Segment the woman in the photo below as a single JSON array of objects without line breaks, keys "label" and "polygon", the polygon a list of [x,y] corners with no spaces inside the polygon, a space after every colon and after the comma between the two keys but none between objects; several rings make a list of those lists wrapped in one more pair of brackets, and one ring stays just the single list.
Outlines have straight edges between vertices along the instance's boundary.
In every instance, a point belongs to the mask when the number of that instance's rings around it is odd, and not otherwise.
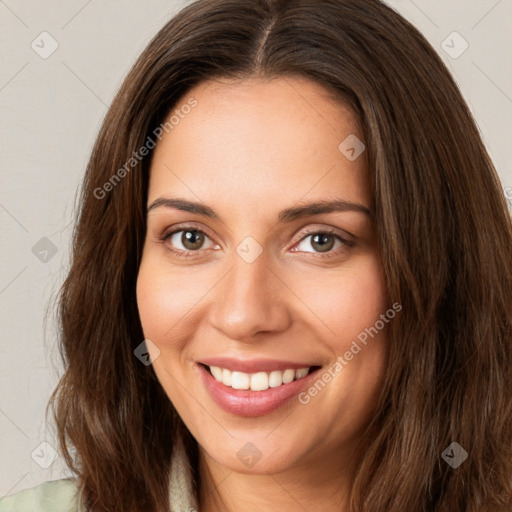
[{"label": "woman", "polygon": [[87,166],[73,248],[73,263],[61,293],[59,306],[66,371],[51,399],[64,456],[78,478],[51,482],[2,500],[2,510],[20,510],[31,499],[41,510],[140,511],[312,510],[335,511],[509,511],[512,506],[512,226],[499,181],[468,108],[443,63],[419,32],[387,6],[375,0],[270,1],[200,0],[186,7],[158,33],[131,70],[107,115]]}]

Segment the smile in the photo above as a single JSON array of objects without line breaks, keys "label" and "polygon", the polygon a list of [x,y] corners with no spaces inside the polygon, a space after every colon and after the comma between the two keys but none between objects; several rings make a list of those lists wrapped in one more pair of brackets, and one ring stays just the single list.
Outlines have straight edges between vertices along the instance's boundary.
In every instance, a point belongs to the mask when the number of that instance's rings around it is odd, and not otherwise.
[{"label": "smile", "polygon": [[276,370],[271,372],[266,372],[262,371],[254,373],[246,373],[238,371],[234,371],[216,366],[209,366],[210,374],[219,382],[233,389],[242,390],[263,391],[269,388],[276,388],[307,376],[311,367],[296,369],[287,369],[283,371]]},{"label": "smile", "polygon": [[270,360],[257,360],[245,361],[229,358],[220,357],[199,361],[196,368],[207,392],[216,404],[227,412],[238,416],[253,417],[269,414],[288,403],[313,382],[321,366],[295,362]]}]

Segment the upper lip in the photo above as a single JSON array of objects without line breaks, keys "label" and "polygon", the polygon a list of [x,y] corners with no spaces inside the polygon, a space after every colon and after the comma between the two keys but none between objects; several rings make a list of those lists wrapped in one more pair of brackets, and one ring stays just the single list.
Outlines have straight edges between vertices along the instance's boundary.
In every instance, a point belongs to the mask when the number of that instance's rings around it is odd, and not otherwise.
[{"label": "upper lip", "polygon": [[245,360],[236,358],[224,357],[213,357],[211,358],[203,359],[198,362],[208,366],[214,366],[233,371],[237,371],[246,373],[269,372],[278,370],[283,371],[289,369],[309,368],[313,366],[320,366],[309,363],[305,363],[281,360],[267,359],[257,359]]}]

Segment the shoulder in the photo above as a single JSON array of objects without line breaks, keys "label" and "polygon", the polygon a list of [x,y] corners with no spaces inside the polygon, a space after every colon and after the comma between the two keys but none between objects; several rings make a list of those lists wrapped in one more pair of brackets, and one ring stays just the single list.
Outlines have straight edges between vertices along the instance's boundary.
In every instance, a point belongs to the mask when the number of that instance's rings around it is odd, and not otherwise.
[{"label": "shoulder", "polygon": [[45,482],[35,487],[23,490],[15,494],[0,498],[0,512],[80,512],[76,483],[74,479],[63,479],[53,481]]}]

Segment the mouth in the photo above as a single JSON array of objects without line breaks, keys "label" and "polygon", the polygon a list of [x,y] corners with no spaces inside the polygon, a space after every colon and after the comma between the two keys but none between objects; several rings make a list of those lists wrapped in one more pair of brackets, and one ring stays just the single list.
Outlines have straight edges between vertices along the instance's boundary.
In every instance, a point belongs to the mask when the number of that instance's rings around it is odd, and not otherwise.
[{"label": "mouth", "polygon": [[[277,410],[299,395],[306,388],[312,385],[322,366],[318,365],[307,366],[303,363],[264,360],[247,362],[224,358],[215,358],[207,361],[197,362],[196,369],[201,380],[212,400],[225,411],[236,416],[253,417],[269,414]],[[297,405],[301,404],[297,399]]]},{"label": "mouth", "polygon": [[286,385],[294,381],[302,379],[320,368],[320,366],[314,366],[298,368],[287,368],[283,370],[274,370],[269,372],[261,371],[250,373],[239,371],[232,371],[226,368],[212,365],[207,365],[200,363],[210,374],[216,381],[231,389],[238,390],[264,391],[270,388],[278,388]]}]

